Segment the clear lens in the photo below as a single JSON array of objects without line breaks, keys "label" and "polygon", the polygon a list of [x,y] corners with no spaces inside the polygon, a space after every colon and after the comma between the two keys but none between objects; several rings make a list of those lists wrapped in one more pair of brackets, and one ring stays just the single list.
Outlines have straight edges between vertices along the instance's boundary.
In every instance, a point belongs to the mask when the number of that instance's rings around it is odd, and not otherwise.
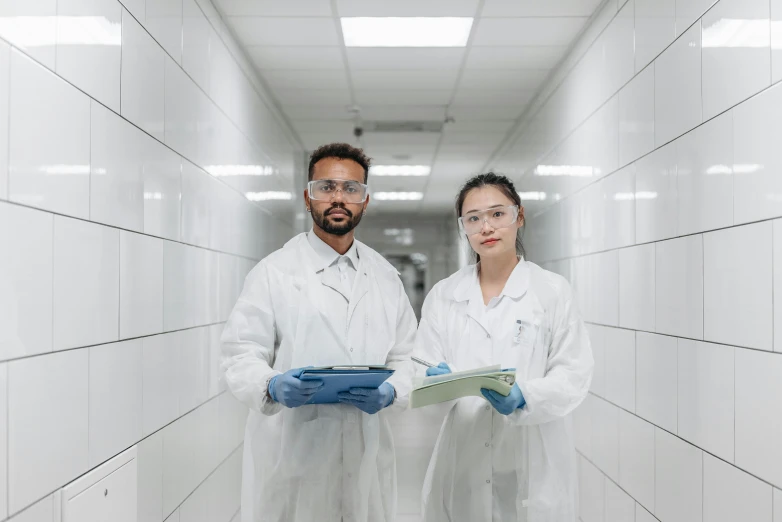
[{"label": "clear lens", "polygon": [[310,199],[329,201],[333,199],[337,193],[341,193],[343,201],[349,203],[361,203],[365,201],[367,196],[367,186],[355,181],[325,180],[317,180],[308,182],[308,191]]},{"label": "clear lens", "polygon": [[468,235],[473,235],[481,232],[484,222],[488,223],[490,227],[496,229],[509,227],[517,220],[519,212],[518,206],[514,206],[498,207],[481,211],[472,212],[459,218],[458,222],[461,230]]}]

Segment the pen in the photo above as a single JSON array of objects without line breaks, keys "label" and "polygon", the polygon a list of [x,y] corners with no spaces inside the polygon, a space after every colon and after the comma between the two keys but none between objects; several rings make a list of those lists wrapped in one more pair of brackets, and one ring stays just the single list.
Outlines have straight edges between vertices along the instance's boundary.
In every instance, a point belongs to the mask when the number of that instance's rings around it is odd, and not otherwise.
[{"label": "pen", "polygon": [[436,365],[414,356],[411,356],[411,359],[415,362],[424,366],[429,367],[436,367]]}]

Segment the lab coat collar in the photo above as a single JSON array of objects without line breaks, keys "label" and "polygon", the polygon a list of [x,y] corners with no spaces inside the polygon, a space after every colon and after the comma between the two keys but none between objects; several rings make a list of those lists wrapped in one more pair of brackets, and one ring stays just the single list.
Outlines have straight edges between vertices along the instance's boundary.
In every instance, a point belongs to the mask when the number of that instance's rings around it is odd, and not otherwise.
[{"label": "lab coat collar", "polygon": [[[324,270],[333,264],[341,255],[316,235],[312,229],[307,234],[307,241],[312,248],[315,254],[313,261],[316,273]],[[352,264],[354,268],[358,271],[359,267],[359,259],[360,257],[356,239],[353,243],[345,255]]]},{"label": "lab coat collar", "polygon": [[[512,298],[520,298],[525,294],[529,286],[530,270],[527,262],[522,257],[519,262],[513,270],[500,295]],[[462,274],[455,286],[453,292],[453,297],[456,302],[467,301],[476,295],[476,290],[479,295],[480,285],[478,277],[478,265],[470,265],[464,269]]]}]

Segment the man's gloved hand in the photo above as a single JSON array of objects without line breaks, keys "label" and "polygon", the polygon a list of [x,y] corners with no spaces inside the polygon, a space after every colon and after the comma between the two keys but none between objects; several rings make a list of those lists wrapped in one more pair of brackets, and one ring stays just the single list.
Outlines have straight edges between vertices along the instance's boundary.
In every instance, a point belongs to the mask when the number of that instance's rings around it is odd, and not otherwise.
[{"label": "man's gloved hand", "polygon": [[299,377],[306,368],[296,368],[276,376],[271,379],[269,383],[269,394],[273,400],[289,408],[295,408],[306,404],[313,398],[314,394],[324,386],[322,380],[300,380]]},{"label": "man's gloved hand", "polygon": [[437,367],[433,367],[427,368],[426,372],[426,376],[434,376],[447,374],[452,373],[450,368],[446,362],[440,362]]},{"label": "man's gloved hand", "polygon": [[523,408],[526,402],[517,383],[513,384],[510,394],[506,397],[492,390],[490,390],[482,387],[481,392],[486,399],[491,403],[495,410],[504,415],[509,415],[519,408]]},{"label": "man's gloved hand", "polygon": [[378,389],[366,388],[351,388],[349,392],[340,392],[338,396],[340,403],[353,405],[368,414],[374,414],[387,407],[393,402],[395,395],[395,389],[389,382],[384,382]]}]

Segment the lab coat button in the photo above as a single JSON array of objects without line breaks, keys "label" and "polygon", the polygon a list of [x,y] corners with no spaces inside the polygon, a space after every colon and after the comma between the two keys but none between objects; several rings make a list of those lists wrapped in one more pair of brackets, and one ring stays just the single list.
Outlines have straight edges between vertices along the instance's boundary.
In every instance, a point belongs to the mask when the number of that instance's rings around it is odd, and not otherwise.
[{"label": "lab coat button", "polygon": [[486,447],[489,447],[490,445],[489,441],[488,443],[487,441],[485,444]]},{"label": "lab coat button", "polygon": [[487,410],[487,412],[490,408],[490,406],[485,406],[485,410]]},{"label": "lab coat button", "polygon": [[489,480],[488,478],[486,481],[487,484],[490,484],[491,482],[490,478]]}]

